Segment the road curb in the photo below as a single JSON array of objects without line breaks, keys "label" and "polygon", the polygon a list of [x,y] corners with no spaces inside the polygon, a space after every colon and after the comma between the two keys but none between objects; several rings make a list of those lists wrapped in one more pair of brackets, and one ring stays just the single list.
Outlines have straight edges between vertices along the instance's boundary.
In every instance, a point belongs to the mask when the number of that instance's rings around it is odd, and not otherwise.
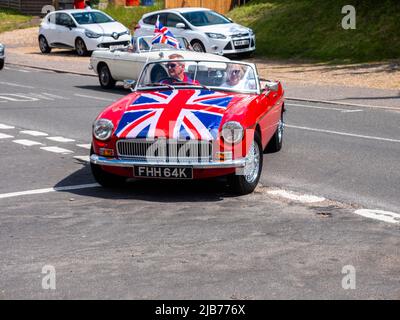
[{"label": "road curb", "polygon": [[27,67],[29,68],[42,70],[51,71],[58,73],[74,74],[77,75],[93,77],[97,77],[97,75],[96,74],[92,74],[79,72],[64,70],[52,68],[41,67],[28,65],[15,63],[9,62],[6,63],[9,65],[11,65],[23,67]]}]

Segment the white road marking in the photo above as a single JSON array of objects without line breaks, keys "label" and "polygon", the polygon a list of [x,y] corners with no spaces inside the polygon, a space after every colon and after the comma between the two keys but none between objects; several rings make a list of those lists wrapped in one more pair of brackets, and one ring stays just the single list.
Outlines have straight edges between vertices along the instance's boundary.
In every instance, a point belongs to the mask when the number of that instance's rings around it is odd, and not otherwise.
[{"label": "white road marking", "polygon": [[0,134],[0,139],[14,138],[14,136],[9,135],[1,133]]},{"label": "white road marking", "polygon": [[87,184],[71,186],[59,187],[48,188],[42,189],[31,190],[19,192],[14,192],[10,193],[0,194],[0,199],[10,198],[14,197],[32,195],[49,193],[54,192],[58,192],[83,189],[91,188],[100,187],[100,185],[96,183],[92,183],[94,184]]},{"label": "white road marking", "polygon": [[6,67],[4,68],[7,70],[16,71],[26,73],[30,73],[31,71],[21,69],[17,69]]},{"label": "white road marking", "polygon": [[29,135],[37,137],[40,136],[48,136],[48,134],[43,132],[36,131],[30,130],[23,130],[25,131],[20,131],[20,133]]},{"label": "white road marking", "polygon": [[335,134],[345,136],[355,137],[360,138],[374,140],[390,142],[400,143],[400,140],[387,138],[377,137],[362,135],[354,134],[350,133],[340,132],[328,130],[312,128],[299,126],[290,125],[286,124],[285,127],[292,128],[309,131],[319,132],[324,133]]},{"label": "white road marking", "polygon": [[272,195],[278,196],[295,201],[305,203],[311,203],[322,202],[326,200],[324,197],[320,197],[312,195],[302,194],[297,194],[291,191],[281,190],[271,190],[267,192]]},{"label": "white road marking", "polygon": [[98,97],[94,96],[84,95],[78,94],[74,94],[74,96],[93,99],[104,101],[114,102],[113,101],[115,100],[111,99]]},{"label": "white road marking", "polygon": [[91,148],[91,144],[77,144],[76,146],[86,149],[90,150]]},{"label": "white road marking", "polygon": [[338,105],[349,106],[361,108],[385,109],[396,111],[400,111],[400,108],[398,107],[381,106],[371,105],[360,104],[341,102],[338,101],[324,100],[308,99],[292,97],[286,97],[286,99],[293,100],[308,102],[319,103],[329,104]]},{"label": "white road marking", "polygon": [[0,124],[0,129],[8,130],[11,129],[16,129],[14,128],[16,127],[3,124]]},{"label": "white road marking", "polygon": [[42,143],[30,140],[22,139],[18,140],[13,140],[14,143],[20,144],[26,146],[43,145]]},{"label": "white road marking", "polygon": [[73,142],[76,140],[72,139],[66,138],[59,136],[55,136],[57,137],[47,137],[46,139],[57,142],[65,143],[69,142]]},{"label": "white road marking", "polygon": [[359,112],[363,112],[363,110],[357,109],[355,110],[344,110],[340,112],[345,113],[352,113]]},{"label": "white road marking", "polygon": [[379,210],[360,209],[355,211],[355,213],[359,215],[364,217],[373,219],[389,223],[393,223],[396,224],[400,223],[400,214],[387,211]]},{"label": "white road marking", "polygon": [[61,96],[47,93],[40,93],[43,95],[53,98],[65,100],[69,100],[70,99]]},{"label": "white road marking", "polygon": [[29,96],[25,94],[15,94],[4,93],[0,94],[0,99],[1,99],[14,102],[30,102],[39,101],[39,99],[32,97]]},{"label": "white road marking", "polygon": [[0,84],[5,85],[16,87],[20,87],[25,88],[34,89],[34,87],[32,86],[23,85],[14,83],[6,82],[0,82]]},{"label": "white road marking", "polygon": [[45,151],[53,152],[54,153],[66,154],[75,153],[72,151],[67,149],[61,148],[54,146],[50,147],[41,147],[40,149],[44,150]]},{"label": "white road marking", "polygon": [[90,156],[86,155],[84,156],[74,156],[75,159],[85,162],[90,162]]}]

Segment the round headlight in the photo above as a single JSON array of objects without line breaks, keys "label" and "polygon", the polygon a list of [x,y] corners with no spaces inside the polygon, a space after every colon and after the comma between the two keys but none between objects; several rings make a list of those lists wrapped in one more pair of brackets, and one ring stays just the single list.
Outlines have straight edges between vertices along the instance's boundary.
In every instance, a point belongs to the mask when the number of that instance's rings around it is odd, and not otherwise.
[{"label": "round headlight", "polygon": [[94,122],[93,127],[93,134],[95,138],[99,140],[104,141],[110,138],[112,134],[114,127],[113,123],[110,120],[106,119],[99,119]]},{"label": "round headlight", "polygon": [[238,122],[234,121],[229,121],[231,122],[228,122],[223,125],[221,134],[225,142],[230,143],[236,143],[240,142],[243,138],[244,132],[242,125]]}]

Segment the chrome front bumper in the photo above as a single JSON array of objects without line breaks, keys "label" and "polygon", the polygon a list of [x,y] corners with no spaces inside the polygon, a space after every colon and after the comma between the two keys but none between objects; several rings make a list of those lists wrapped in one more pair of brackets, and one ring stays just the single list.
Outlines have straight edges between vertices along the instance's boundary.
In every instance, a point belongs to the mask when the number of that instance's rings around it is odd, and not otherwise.
[{"label": "chrome front bumper", "polygon": [[103,157],[95,154],[92,154],[90,158],[91,163],[99,165],[118,167],[150,166],[158,166],[181,167],[190,167],[194,169],[207,169],[230,168],[242,168],[245,166],[246,160],[245,158],[235,160],[231,160],[222,162],[165,162],[157,161],[142,161],[131,159],[120,159]]}]

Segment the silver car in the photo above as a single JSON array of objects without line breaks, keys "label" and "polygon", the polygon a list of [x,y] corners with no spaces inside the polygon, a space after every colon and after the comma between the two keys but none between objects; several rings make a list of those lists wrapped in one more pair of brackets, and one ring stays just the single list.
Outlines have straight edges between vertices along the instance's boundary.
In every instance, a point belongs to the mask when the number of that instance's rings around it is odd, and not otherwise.
[{"label": "silver car", "polygon": [[251,29],[235,23],[230,19],[218,13],[206,8],[176,8],[152,12],[144,15],[136,27],[134,37],[153,35],[155,24],[157,19],[172,32],[175,37],[184,37],[189,41],[195,51],[226,55],[229,54],[243,54],[248,55],[255,51],[256,47],[255,35]]}]

